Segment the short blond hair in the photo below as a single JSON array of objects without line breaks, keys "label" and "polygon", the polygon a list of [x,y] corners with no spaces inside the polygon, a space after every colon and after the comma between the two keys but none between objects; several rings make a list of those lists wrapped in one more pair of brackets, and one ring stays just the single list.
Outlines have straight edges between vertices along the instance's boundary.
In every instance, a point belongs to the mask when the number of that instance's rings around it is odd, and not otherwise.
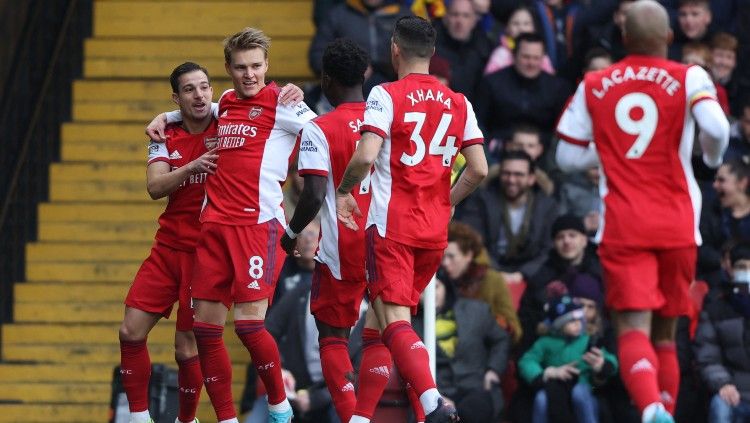
[{"label": "short blond hair", "polygon": [[256,48],[261,48],[264,52],[265,59],[268,57],[268,51],[270,47],[271,40],[262,30],[249,27],[247,27],[239,32],[229,37],[224,40],[224,54],[226,63],[231,63],[231,55],[233,51],[242,50],[248,50]]}]

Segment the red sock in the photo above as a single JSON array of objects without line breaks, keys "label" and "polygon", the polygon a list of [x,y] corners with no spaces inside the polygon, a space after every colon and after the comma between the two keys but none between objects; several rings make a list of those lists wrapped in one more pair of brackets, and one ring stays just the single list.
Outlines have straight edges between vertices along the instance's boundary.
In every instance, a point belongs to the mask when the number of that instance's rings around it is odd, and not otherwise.
[{"label": "red sock", "polygon": [[409,323],[405,321],[397,321],[387,326],[383,333],[383,341],[390,351],[398,370],[402,377],[416,392],[419,397],[427,390],[437,388],[431,374],[429,366],[429,357],[425,345],[417,335]]},{"label": "red sock", "polygon": [[235,330],[238,336],[250,354],[254,365],[267,390],[268,402],[271,405],[276,405],[286,400],[286,394],[282,378],[280,357],[277,345],[274,339],[265,328],[263,320],[235,320]]},{"label": "red sock", "polygon": [[673,342],[666,342],[655,345],[655,351],[659,362],[658,375],[658,382],[661,393],[662,401],[666,409],[670,414],[674,414],[679,389],[680,379],[680,372],[675,343]]},{"label": "red sock", "polygon": [[353,375],[353,369],[348,351],[348,340],[343,338],[331,337],[327,337],[319,340],[320,348],[320,357],[323,376],[332,398],[333,403],[340,420],[348,423],[353,413],[356,402],[356,398],[354,392],[354,385],[350,379]]},{"label": "red sock", "polygon": [[215,411],[218,421],[231,419],[236,417],[232,396],[232,372],[231,363],[222,337],[223,333],[223,326],[200,322],[194,322],[193,328],[198,348],[201,371],[204,379],[205,387]]},{"label": "red sock", "polygon": [[355,415],[371,419],[384,390],[388,382],[392,363],[391,354],[381,340],[380,331],[373,329],[365,328],[362,335],[362,344],[363,348],[362,357],[360,365],[356,406],[354,412]]},{"label": "red sock", "polygon": [[658,372],[658,360],[648,336],[639,330],[629,330],[618,337],[618,358],[620,362],[620,373],[623,383],[641,414],[648,405],[661,401],[657,376]]},{"label": "red sock", "polygon": [[120,369],[122,384],[129,402],[129,408],[131,412],[139,412],[148,410],[149,405],[148,394],[148,390],[151,372],[151,363],[145,339],[141,341],[120,341],[121,359],[121,364]]},{"label": "red sock", "polygon": [[425,422],[426,417],[420,401],[419,397],[411,386],[407,384],[406,389],[408,398],[415,416],[415,421],[419,423],[420,422]]},{"label": "red sock", "polygon": [[185,360],[177,360],[178,367],[179,405],[178,419],[182,422],[189,422],[194,421],[203,383],[203,379],[199,359],[197,355],[193,357]]}]

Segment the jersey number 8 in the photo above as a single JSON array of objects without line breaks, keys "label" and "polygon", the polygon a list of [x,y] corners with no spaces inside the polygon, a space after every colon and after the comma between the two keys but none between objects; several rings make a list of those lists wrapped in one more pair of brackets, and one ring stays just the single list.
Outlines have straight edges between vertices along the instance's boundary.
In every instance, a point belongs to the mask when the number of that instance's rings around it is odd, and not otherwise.
[{"label": "jersey number 8", "polygon": [[[446,167],[451,167],[452,157],[457,154],[458,149],[455,145],[456,137],[452,136],[447,136],[445,146],[441,145],[452,119],[452,115],[448,113],[444,113],[441,118],[440,122],[430,142],[429,149],[429,154],[434,155],[442,155],[442,165]],[[416,123],[410,139],[416,145],[416,150],[413,155],[403,153],[400,159],[401,163],[410,166],[416,166],[424,160],[426,143],[421,135],[421,130],[424,124],[426,114],[422,112],[407,112],[404,116],[404,122],[412,122]]]},{"label": "jersey number 8", "polygon": [[[634,143],[626,153],[626,158],[631,159],[637,159],[643,156],[643,155],[652,141],[656,130],[659,117],[658,109],[656,103],[649,95],[639,92],[635,92],[623,96],[617,103],[615,109],[615,119],[617,124],[622,131],[626,133],[637,137]],[[640,119],[634,119],[631,115],[635,108],[639,108],[642,112]]]}]

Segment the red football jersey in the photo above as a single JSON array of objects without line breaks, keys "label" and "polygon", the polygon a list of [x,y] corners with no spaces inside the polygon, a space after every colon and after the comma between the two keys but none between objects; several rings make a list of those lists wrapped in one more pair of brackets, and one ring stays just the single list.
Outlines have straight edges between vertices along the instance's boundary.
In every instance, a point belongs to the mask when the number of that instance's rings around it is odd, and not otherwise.
[{"label": "red football jersey", "polygon": [[376,225],[380,236],[414,247],[435,249],[447,246],[447,228],[450,217],[450,187],[451,167],[460,149],[484,142],[472,106],[464,95],[451,91],[431,75],[411,74],[396,82],[383,84],[373,88],[368,98],[362,131],[372,132],[384,138],[384,143],[375,163],[372,179],[372,200],[366,226]]},{"label": "red football jersey", "polygon": [[[157,241],[175,249],[189,251],[194,250],[199,236],[201,225],[199,219],[201,208],[205,195],[204,184],[207,178],[206,172],[192,175],[177,189],[169,195],[167,207],[159,219],[159,228],[155,237]],[[208,151],[217,142],[217,122],[214,118],[204,132],[197,134],[191,134],[181,127],[179,123],[169,124],[165,130],[168,140],[164,143],[151,142],[149,147],[148,164],[160,161],[167,162],[173,170],[185,165],[196,159]]]},{"label": "red football jersey", "polygon": [[[341,104],[334,110],[307,123],[302,130],[299,155],[299,174],[303,176],[309,174],[327,176],[328,180],[325,202],[321,212],[321,238],[316,259],[328,266],[335,279],[360,281],[365,280],[365,242],[364,231],[353,231],[346,228],[337,220],[335,191],[341,180],[360,138],[360,127],[364,118],[365,102]],[[370,177],[368,176],[352,193],[364,217],[354,217],[358,225],[363,228],[370,204]]]},{"label": "red football jersey", "polygon": [[691,162],[695,123],[691,111],[696,103],[703,100],[716,101],[715,88],[706,72],[698,66],[689,66],[659,58],[642,56],[630,56],[604,70],[587,74],[560,118],[557,130],[562,140],[584,146],[593,140],[600,158],[601,168],[600,192],[604,204],[603,221],[597,236],[600,241],[612,245],[648,248],[674,248],[700,244],[701,240],[698,228],[702,195],[694,178]]},{"label": "red football jersey", "polygon": [[251,98],[239,99],[233,89],[226,91],[219,100],[218,148],[219,146],[216,174],[210,178],[206,185],[207,201],[201,217],[202,222],[212,222],[230,225],[251,225],[265,222],[275,218],[282,224],[286,224],[282,204],[283,198],[282,187],[287,175],[290,158],[294,149],[297,135],[304,124],[316,116],[303,102],[295,106],[283,106],[278,103],[280,89],[272,82]]}]

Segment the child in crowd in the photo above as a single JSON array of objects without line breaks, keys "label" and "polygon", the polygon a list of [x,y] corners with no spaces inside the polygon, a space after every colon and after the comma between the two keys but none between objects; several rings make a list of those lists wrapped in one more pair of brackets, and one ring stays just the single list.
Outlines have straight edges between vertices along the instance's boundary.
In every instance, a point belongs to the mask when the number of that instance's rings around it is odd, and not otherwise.
[{"label": "child in crowd", "polygon": [[545,306],[548,317],[548,334],[539,338],[521,358],[518,364],[520,375],[528,384],[539,389],[534,400],[533,423],[542,423],[550,420],[569,421],[574,419],[580,423],[598,422],[598,408],[592,392],[592,386],[600,385],[617,372],[617,361],[614,355],[592,344],[591,339],[585,328],[583,307],[569,295],[565,294],[553,297]]},{"label": "child in crowd", "polygon": [[[516,37],[523,33],[531,33],[536,32],[535,23],[531,10],[526,7],[519,7],[511,13],[505,26],[505,32],[500,38],[498,47],[492,53],[485,67],[484,73],[489,74],[505,68],[513,64],[513,51]],[[555,70],[549,57],[545,54],[542,65],[542,70],[551,74],[555,74]]]}]

